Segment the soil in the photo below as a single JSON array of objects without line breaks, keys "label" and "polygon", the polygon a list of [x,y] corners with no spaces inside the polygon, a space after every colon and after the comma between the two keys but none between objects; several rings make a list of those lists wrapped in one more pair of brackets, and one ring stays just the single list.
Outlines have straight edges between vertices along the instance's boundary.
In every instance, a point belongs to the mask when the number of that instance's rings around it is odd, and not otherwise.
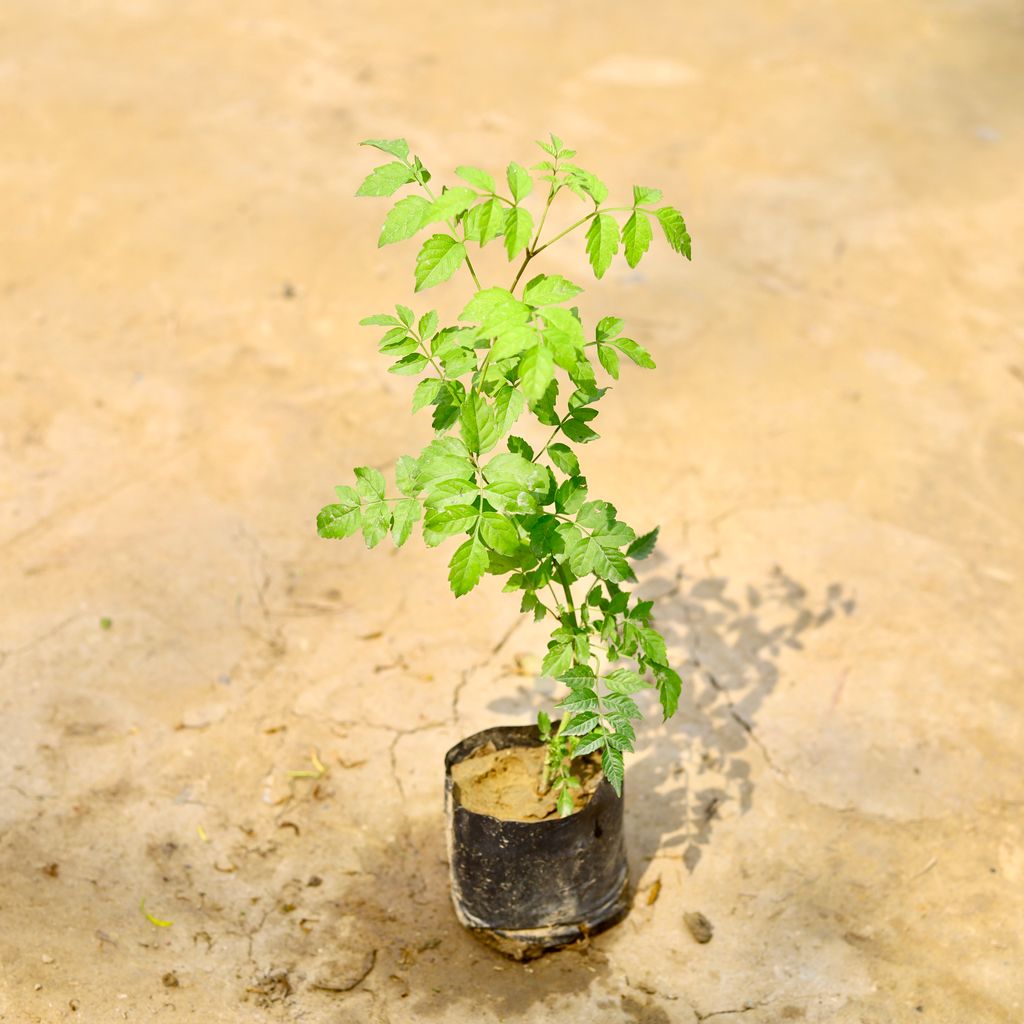
[{"label": "soil", "polygon": [[[552,789],[542,795],[538,790],[546,749],[542,747],[512,747],[499,750],[488,744],[452,767],[455,799],[468,810],[502,819],[529,822],[557,817],[556,794]],[[598,757],[589,756],[574,761],[573,771],[582,784],[574,793],[574,811],[586,806],[603,777]]]}]

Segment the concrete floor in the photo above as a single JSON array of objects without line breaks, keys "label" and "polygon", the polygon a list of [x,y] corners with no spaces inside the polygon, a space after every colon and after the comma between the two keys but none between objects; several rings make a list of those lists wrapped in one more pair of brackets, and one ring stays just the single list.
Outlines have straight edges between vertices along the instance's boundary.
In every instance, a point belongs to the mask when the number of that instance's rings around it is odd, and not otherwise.
[{"label": "concrete floor", "polygon": [[[335,4],[311,1],[8,3],[0,10],[0,709],[0,1021],[506,1022],[1017,1022],[1024,1021],[1024,697],[1024,334],[1022,323],[1024,16],[1011,0],[712,3]],[[411,293],[412,247],[374,248],[384,205],[351,195],[373,160],[358,139],[406,134],[443,180],[454,165],[533,161],[532,140],[553,129],[616,189],[656,184],[685,211],[696,246],[692,266],[660,247],[635,273],[620,264],[582,298],[585,316],[617,312],[659,360],[657,373],[628,372],[604,405],[602,440],[586,452],[591,486],[639,527],[662,523],[662,546],[643,578],[690,679],[678,721],[646,728],[628,775],[628,827],[637,905],[627,922],[582,948],[519,967],[462,935],[448,907],[441,823],[441,754],[460,737],[485,725],[526,721],[548,689],[531,678],[540,636],[492,582],[455,605],[445,583],[445,549],[388,551],[317,540],[311,520],[354,464],[386,465],[427,440],[427,422],[407,416],[409,380],[389,375],[357,319]],[[584,280],[581,243],[553,255],[546,269]],[[699,946],[682,923],[685,911],[704,912],[716,931]]]}]

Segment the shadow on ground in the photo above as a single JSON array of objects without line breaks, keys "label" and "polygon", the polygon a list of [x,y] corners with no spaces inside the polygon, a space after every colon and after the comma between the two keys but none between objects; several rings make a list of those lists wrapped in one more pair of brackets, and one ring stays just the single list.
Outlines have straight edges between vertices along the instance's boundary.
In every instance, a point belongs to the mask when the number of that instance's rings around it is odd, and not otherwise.
[{"label": "shadow on ground", "polygon": [[[837,582],[817,596],[777,566],[760,582],[736,586],[723,576],[690,577],[681,570],[672,575],[667,557],[655,554],[641,582],[642,593],[655,600],[656,624],[665,636],[676,667],[685,681],[677,718],[657,726],[658,708],[651,694],[645,707],[649,715],[640,731],[637,755],[628,766],[628,790],[645,795],[641,806],[627,801],[628,831],[633,859],[641,863],[663,854],[678,855],[690,872],[696,867],[722,809],[731,802],[744,814],[752,807],[754,787],[749,756],[751,746],[760,746],[756,731],[758,714],[780,679],[779,660],[785,648],[801,649],[805,635],[825,626],[839,614],[852,614],[854,601]],[[533,718],[541,708],[549,708],[556,689],[545,679],[537,688],[523,683],[516,693],[488,704],[491,711]]]},{"label": "shadow on ground", "polygon": [[736,804],[741,815],[751,809],[754,793],[749,748],[756,745],[771,767],[771,758],[756,735],[758,714],[780,680],[779,660],[785,648],[802,649],[804,635],[825,626],[839,614],[851,614],[856,604],[839,583],[832,583],[817,597],[777,566],[762,582],[733,588],[724,576],[690,577],[680,570],[673,579],[659,573],[655,563],[655,574],[643,580],[643,590],[656,599],[656,623],[665,636],[684,683],[678,718],[649,732],[630,771],[630,788],[644,793],[642,819],[632,823],[631,840],[638,855],[647,860],[659,854],[678,852],[688,870],[693,871],[711,838],[714,823],[727,803]]}]

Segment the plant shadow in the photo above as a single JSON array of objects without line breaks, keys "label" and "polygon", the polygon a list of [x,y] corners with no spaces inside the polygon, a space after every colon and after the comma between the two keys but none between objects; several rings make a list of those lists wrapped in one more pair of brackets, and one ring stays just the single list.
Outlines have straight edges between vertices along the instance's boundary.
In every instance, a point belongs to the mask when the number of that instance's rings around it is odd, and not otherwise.
[{"label": "plant shadow", "polygon": [[756,732],[758,714],[780,681],[780,659],[785,649],[802,649],[805,635],[854,610],[855,602],[840,583],[830,583],[818,596],[777,566],[759,583],[735,587],[723,576],[691,577],[679,569],[672,578],[663,573],[667,558],[652,559],[654,572],[642,579],[642,592],[655,601],[656,624],[666,639],[673,662],[685,682],[677,719],[649,730],[630,773],[630,786],[645,796],[634,812],[629,834],[639,856],[646,861],[662,855],[677,856],[692,873],[710,840],[716,820],[729,803],[742,815],[751,809],[754,792],[750,748],[758,745],[765,760],[772,763]]},{"label": "plant shadow", "polygon": [[[627,788],[644,799],[626,802],[627,828],[634,867],[660,856],[678,856],[692,873],[711,839],[715,821],[729,803],[742,815],[752,807],[754,785],[749,757],[751,745],[761,746],[756,733],[757,715],[780,680],[779,660],[785,649],[802,649],[805,634],[824,627],[839,614],[851,614],[856,604],[841,583],[831,583],[817,596],[777,566],[760,583],[734,586],[723,576],[692,577],[680,569],[672,574],[668,558],[655,553],[637,591],[655,602],[655,624],[666,638],[673,665],[685,681],[676,718],[656,726],[660,708],[650,692],[642,706],[647,716],[639,732],[637,755],[627,767]],[[556,690],[548,679],[536,687],[520,685],[515,693],[487,705],[494,712],[534,717],[539,709],[548,709]]]}]

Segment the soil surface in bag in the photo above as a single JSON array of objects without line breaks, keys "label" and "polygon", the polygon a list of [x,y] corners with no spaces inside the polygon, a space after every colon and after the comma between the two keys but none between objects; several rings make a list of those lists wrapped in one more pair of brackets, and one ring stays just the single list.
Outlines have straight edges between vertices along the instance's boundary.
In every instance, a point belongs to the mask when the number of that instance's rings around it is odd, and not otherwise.
[{"label": "soil surface in bag", "polygon": [[[487,814],[500,819],[531,822],[557,817],[556,795],[553,789],[542,795],[538,791],[546,750],[543,746],[513,747],[497,750],[490,742],[466,759],[452,766],[451,773],[455,797],[462,806],[475,813]],[[574,761],[573,773],[582,783],[573,793],[575,811],[584,808],[603,777],[599,758],[591,755]]]}]

